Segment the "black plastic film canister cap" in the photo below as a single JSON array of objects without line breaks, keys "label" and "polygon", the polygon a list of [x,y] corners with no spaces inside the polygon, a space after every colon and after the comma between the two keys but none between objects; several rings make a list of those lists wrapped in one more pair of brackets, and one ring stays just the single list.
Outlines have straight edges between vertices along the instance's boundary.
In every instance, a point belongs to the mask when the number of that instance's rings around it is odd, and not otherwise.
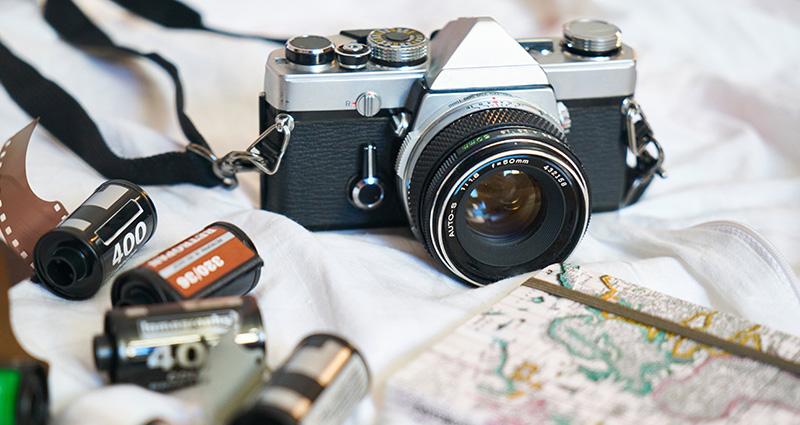
[{"label": "black plastic film canister cap", "polygon": [[[115,308],[138,305],[144,305],[162,303],[172,301],[167,296],[148,280],[153,278],[142,272],[137,269],[132,269],[127,272],[122,274],[114,283],[112,287],[112,304]],[[144,277],[140,276],[144,274]]]},{"label": "black plastic film canister cap", "polygon": [[68,233],[58,232],[51,232],[41,237],[34,249],[34,265],[39,279],[47,288],[58,295],[68,299],[84,299],[94,294],[102,282],[98,275],[98,264],[100,260],[92,250],[78,239],[70,237]]},{"label": "black plastic film canister cap", "polygon": [[93,343],[93,349],[96,368],[100,371],[110,372],[113,367],[114,357],[114,344],[110,337],[106,334],[94,336]]},{"label": "black plastic film canister cap", "polygon": [[75,282],[86,276],[89,269],[89,263],[86,254],[78,247],[67,246],[60,246],[54,253],[47,266],[47,273],[53,281],[58,281],[61,285],[66,286]]}]

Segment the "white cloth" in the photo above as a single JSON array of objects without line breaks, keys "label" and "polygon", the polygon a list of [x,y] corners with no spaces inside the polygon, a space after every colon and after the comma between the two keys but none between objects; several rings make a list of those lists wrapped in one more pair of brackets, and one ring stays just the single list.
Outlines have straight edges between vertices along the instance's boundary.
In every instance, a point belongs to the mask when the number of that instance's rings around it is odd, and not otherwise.
[{"label": "white cloth", "polygon": [[[428,33],[459,16],[494,16],[514,37],[557,36],[561,22],[577,17],[596,17],[616,23],[622,30],[625,42],[636,49],[638,60],[637,96],[666,152],[667,179],[655,181],[640,203],[621,211],[594,215],[587,235],[568,261],[705,305],[710,305],[800,336],[797,273],[800,269],[800,49],[800,4],[791,0],[695,0],[554,2],[550,0],[443,1],[395,0],[391,2],[231,1],[187,1],[202,12],[209,26],[279,36],[307,33],[332,34],[346,28],[408,26]],[[241,227],[252,238],[266,263],[255,291],[267,329],[268,365],[278,366],[305,335],[329,330],[350,339],[365,355],[378,382],[396,360],[524,280],[523,275],[479,289],[468,288],[445,275],[406,229],[311,233],[283,216],[257,209],[257,178],[249,175],[238,190],[206,189],[189,185],[145,187],[157,207],[159,224],[153,239],[125,266],[129,268],[216,220],[228,220]],[[129,158],[182,149],[183,141],[174,114],[171,82],[161,70],[144,61],[90,55],[62,42],[42,19],[39,4],[30,0],[0,0],[0,38],[15,52],[74,95],[88,111],[116,152]],[[91,338],[102,331],[102,316],[110,305],[108,284],[90,301],[65,301],[27,281],[12,289],[12,321],[20,342],[30,353],[50,363],[50,391],[54,424],[141,424],[157,416],[176,424],[190,424],[194,413],[174,396],[156,394],[130,386],[104,386],[93,364]],[[82,0],[78,2],[118,42],[161,53],[178,64],[185,86],[187,111],[217,153],[242,148],[255,138],[258,121],[256,98],[262,88],[265,57],[278,45],[190,31],[166,30],[132,16],[106,0]],[[28,176],[32,187],[42,199],[59,200],[72,212],[104,179],[40,128],[33,136],[28,153]],[[0,90],[0,139],[7,139],[31,120]],[[739,226],[700,224],[720,220],[738,221],[756,230],[777,248],[772,250]],[[374,409],[367,399],[350,422],[364,425],[374,418]]]}]

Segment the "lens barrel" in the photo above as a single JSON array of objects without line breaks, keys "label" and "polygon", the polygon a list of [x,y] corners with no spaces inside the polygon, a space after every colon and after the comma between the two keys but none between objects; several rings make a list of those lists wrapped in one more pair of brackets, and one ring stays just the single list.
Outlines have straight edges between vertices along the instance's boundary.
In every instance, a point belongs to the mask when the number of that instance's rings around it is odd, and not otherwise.
[{"label": "lens barrel", "polygon": [[572,252],[588,226],[590,203],[587,179],[579,161],[567,146],[562,131],[539,111],[511,108],[489,108],[466,114],[444,127],[433,136],[418,156],[408,181],[407,204],[412,225],[433,257],[457,277],[476,285],[484,285],[511,276],[538,269],[563,260]]}]

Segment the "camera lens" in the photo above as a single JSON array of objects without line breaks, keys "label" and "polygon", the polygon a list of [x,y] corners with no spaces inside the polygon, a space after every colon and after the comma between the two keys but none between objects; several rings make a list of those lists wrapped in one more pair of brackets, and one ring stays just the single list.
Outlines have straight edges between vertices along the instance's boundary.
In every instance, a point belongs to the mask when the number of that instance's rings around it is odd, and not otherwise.
[{"label": "camera lens", "polygon": [[530,175],[520,170],[512,169],[492,174],[473,188],[466,199],[466,222],[469,228],[481,236],[493,239],[502,240],[521,235],[531,229],[536,221],[543,202],[541,188],[537,180]]},{"label": "camera lens", "polygon": [[533,105],[499,93],[483,93],[453,103],[452,109],[433,120],[417,139],[407,139],[399,154],[397,169],[401,191],[413,231],[439,263],[457,277],[473,284],[482,285],[515,275],[536,270],[566,259],[578,243],[588,226],[590,203],[587,179],[579,161],[567,145],[557,121]]}]

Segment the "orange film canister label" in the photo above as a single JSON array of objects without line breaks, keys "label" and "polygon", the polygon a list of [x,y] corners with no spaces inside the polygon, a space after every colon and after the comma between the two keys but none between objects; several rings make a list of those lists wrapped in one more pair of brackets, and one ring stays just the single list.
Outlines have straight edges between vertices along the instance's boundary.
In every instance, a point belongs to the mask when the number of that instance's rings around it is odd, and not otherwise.
[{"label": "orange film canister label", "polygon": [[184,297],[189,298],[212,283],[220,276],[224,276],[256,255],[254,251],[248,247],[231,232],[219,226],[212,226],[148,261],[145,266],[156,272]]},{"label": "orange film canister label", "polygon": [[195,298],[235,295],[244,295],[257,283],[263,263],[250,239],[237,227],[229,223],[217,222],[153,257],[135,269],[127,271],[118,277],[112,288],[112,305],[117,306],[177,301]]}]

